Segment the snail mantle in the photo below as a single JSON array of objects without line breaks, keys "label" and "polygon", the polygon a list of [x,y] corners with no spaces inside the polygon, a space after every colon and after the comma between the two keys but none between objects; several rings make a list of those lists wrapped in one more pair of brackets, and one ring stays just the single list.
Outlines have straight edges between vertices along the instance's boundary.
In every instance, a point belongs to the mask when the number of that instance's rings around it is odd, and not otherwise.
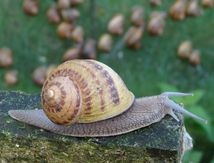
[{"label": "snail mantle", "polygon": [[132,162],[180,162],[183,154],[186,149],[191,148],[192,144],[191,138],[185,130],[181,116],[177,115],[182,121],[178,122],[170,116],[167,115],[159,122],[138,130],[122,135],[110,137],[92,138],[80,138],[64,136],[52,133],[17,121],[8,116],[8,110],[15,109],[28,109],[41,108],[39,95],[31,95],[21,92],[0,91],[0,142],[1,146],[0,151],[0,162],[4,161],[9,162],[31,161],[32,162],[43,162],[48,160],[48,162],[125,162],[123,161]]}]

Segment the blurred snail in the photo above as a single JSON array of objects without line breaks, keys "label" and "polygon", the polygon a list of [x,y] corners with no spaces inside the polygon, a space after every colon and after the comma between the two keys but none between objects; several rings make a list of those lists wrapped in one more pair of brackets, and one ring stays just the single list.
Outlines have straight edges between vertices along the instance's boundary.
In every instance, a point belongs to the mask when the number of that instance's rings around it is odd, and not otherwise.
[{"label": "blurred snail", "polygon": [[193,16],[198,16],[202,14],[202,10],[199,5],[198,0],[191,0],[188,5],[186,13],[188,14],[186,15]]},{"label": "blurred snail", "polygon": [[46,72],[45,77],[46,79],[48,75],[49,76],[52,71],[57,67],[55,64],[52,64],[48,66]]},{"label": "blurred snail", "polygon": [[138,27],[132,26],[132,28],[131,26],[126,34],[125,40],[124,40],[127,46],[134,49],[139,49],[141,45],[141,40],[143,33],[143,27]]},{"label": "blurred snail", "polygon": [[58,1],[57,5],[59,9],[62,9],[69,8],[71,4],[71,0],[58,0]]},{"label": "blurred snail", "polygon": [[47,15],[49,22],[54,23],[59,23],[61,20],[61,18],[57,9],[56,5],[51,6],[48,10],[46,15]]},{"label": "blurred snail", "polygon": [[72,6],[76,6],[81,4],[85,1],[81,0],[70,0],[70,2]]},{"label": "blurred snail", "polygon": [[75,9],[69,8],[70,9],[65,9],[61,10],[61,14],[64,21],[72,22],[76,20],[76,19],[80,17],[80,12],[79,11]]},{"label": "blurred snail", "polygon": [[112,47],[112,41],[113,43],[112,36],[109,34],[105,34],[101,35],[101,36],[98,43],[98,49],[102,51],[108,52],[111,51]]},{"label": "blurred snail", "polygon": [[84,36],[84,31],[82,27],[81,26],[78,26],[74,27],[74,28],[71,34],[71,39],[76,42],[83,42]]},{"label": "blurred snail", "polygon": [[205,7],[214,7],[214,0],[202,0],[202,5]]},{"label": "blurred snail", "polygon": [[162,0],[150,0],[150,4],[153,6],[160,6],[162,4]]},{"label": "blurred snail", "polygon": [[67,50],[63,56],[63,62],[74,59],[79,59],[80,58],[80,54],[81,50],[78,48],[71,48]]},{"label": "blurred snail", "polygon": [[63,22],[59,24],[57,30],[58,35],[62,38],[70,39],[71,37],[74,26],[71,24],[67,22]]},{"label": "blurred snail", "polygon": [[183,42],[179,45],[177,53],[180,58],[183,59],[188,59],[190,55],[192,52],[192,45],[191,41],[187,41],[189,40]]},{"label": "blurred snail", "polygon": [[13,64],[12,51],[8,48],[1,48],[0,51],[0,67],[8,67],[12,65]]},{"label": "blurred snail", "polygon": [[176,1],[170,8],[170,9],[169,13],[171,17],[175,20],[183,20],[185,18],[186,14],[187,0],[176,0]]},{"label": "blurred snail", "polygon": [[136,6],[132,9],[131,20],[132,24],[136,26],[143,26],[144,24],[144,12],[142,7]]},{"label": "blurred snail", "polygon": [[23,10],[26,14],[31,15],[37,15],[39,10],[39,4],[38,0],[24,0],[23,3]]},{"label": "blurred snail", "polygon": [[87,59],[96,59],[96,41],[92,39],[87,39],[82,48],[82,54],[81,52],[82,58]]},{"label": "blurred snail", "polygon": [[32,74],[32,79],[34,83],[40,86],[42,86],[46,78],[47,72],[47,67],[43,66],[39,66],[41,67],[37,67],[36,70],[35,68]]},{"label": "blurred snail", "polygon": [[112,136],[127,133],[160,121],[164,116],[168,114],[172,116],[175,120],[180,121],[174,113],[174,111],[189,115],[195,118],[206,122],[205,120],[189,112],[168,98],[175,96],[186,96],[191,94],[180,93],[176,92],[167,92],[154,96],[137,98],[128,90],[123,81],[116,72],[106,65],[100,62],[93,60],[71,60],[60,65],[49,75],[42,88],[41,97],[42,109],[32,110],[10,110],[9,115],[15,119],[59,134],[80,137],[91,137]]},{"label": "blurred snail", "polygon": [[199,50],[195,50],[190,54],[189,59],[190,64],[193,64],[191,65],[196,66],[200,64],[201,62],[200,55],[200,51]]},{"label": "blurred snail", "polygon": [[4,76],[5,83],[10,86],[15,85],[18,81],[18,71],[14,70],[9,70],[11,71],[7,71]]},{"label": "blurred snail", "polygon": [[159,36],[163,34],[165,25],[165,19],[167,15],[165,12],[153,12],[150,17],[150,20],[149,20],[147,28],[149,33],[152,35],[157,36]]},{"label": "blurred snail", "polygon": [[108,25],[108,30],[111,34],[120,35],[123,33],[124,29],[124,16],[122,14],[118,14],[114,16],[110,21]]}]

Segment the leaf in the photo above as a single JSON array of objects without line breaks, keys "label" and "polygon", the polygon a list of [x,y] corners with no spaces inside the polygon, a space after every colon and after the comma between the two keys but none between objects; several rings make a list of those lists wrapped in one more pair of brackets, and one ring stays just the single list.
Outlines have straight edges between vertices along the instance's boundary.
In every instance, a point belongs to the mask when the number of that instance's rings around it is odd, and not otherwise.
[{"label": "leaf", "polygon": [[[187,108],[187,110],[198,116],[199,116],[207,120],[209,122],[206,124],[203,122],[196,120],[195,122],[201,126],[205,131],[208,138],[211,142],[214,142],[213,132],[214,134],[214,132],[212,128],[211,121],[212,117],[208,114],[207,113],[202,107],[198,106],[194,106]],[[190,116],[189,118],[191,118]]]}]

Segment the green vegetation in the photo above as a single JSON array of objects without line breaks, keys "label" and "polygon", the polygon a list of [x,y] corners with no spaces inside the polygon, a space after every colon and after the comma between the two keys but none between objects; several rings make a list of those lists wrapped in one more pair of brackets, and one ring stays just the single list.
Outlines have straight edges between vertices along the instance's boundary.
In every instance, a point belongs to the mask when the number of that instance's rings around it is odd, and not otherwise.
[{"label": "green vegetation", "polygon": [[[147,96],[161,93],[164,88],[160,86],[160,83],[167,83],[172,86],[183,92],[192,92],[195,90],[199,90],[200,97],[194,102],[190,104],[185,100],[184,104],[188,104],[186,108],[202,116],[209,119],[209,126],[205,126],[192,119],[187,119],[186,124],[188,130],[193,137],[196,151],[191,155],[207,162],[211,160],[214,153],[214,141],[212,135],[214,135],[214,117],[205,117],[208,115],[214,115],[214,102],[213,98],[214,86],[214,56],[213,52],[214,34],[214,9],[206,9],[201,17],[193,18],[188,18],[183,21],[175,22],[167,18],[165,31],[163,36],[159,37],[150,37],[146,31],[142,40],[142,49],[135,51],[125,48],[118,53],[110,56],[99,53],[98,59],[112,67],[124,80],[129,89],[134,92],[136,96]],[[26,16],[22,11],[21,1],[8,0],[4,0],[0,2],[0,47],[8,47],[12,49],[14,58],[14,64],[11,68],[19,70],[19,83],[13,87],[8,87],[2,82],[4,73],[6,69],[0,69],[0,89],[20,90],[32,93],[38,93],[41,89],[33,84],[31,78],[31,74],[34,68],[40,65],[60,64],[63,52],[72,45],[72,41],[65,41],[58,38],[56,32],[56,25],[49,24],[46,15],[46,11],[49,6],[55,0],[40,1],[40,11],[38,16],[32,17]],[[113,0],[98,0],[96,8],[95,26],[94,33],[92,28],[88,1],[78,8],[81,10],[81,16],[79,20],[79,24],[83,25],[87,36],[98,38],[102,33],[106,32],[106,26],[109,19],[116,13],[124,13],[127,17],[130,15],[131,7],[137,5],[143,5],[145,10],[146,19],[148,19],[149,13],[153,10],[163,10],[167,11],[172,2],[164,0],[162,6],[154,9],[150,7],[148,1],[136,0],[117,1]],[[201,50],[201,56],[202,64],[198,67],[193,67],[186,62],[179,59],[176,55],[176,49],[179,43],[187,39],[192,40],[194,47]],[[126,30],[130,24],[126,18]],[[115,37],[114,41],[117,42],[120,38]],[[190,102],[192,97],[186,97]],[[169,86],[168,85],[167,90],[172,91]]]}]

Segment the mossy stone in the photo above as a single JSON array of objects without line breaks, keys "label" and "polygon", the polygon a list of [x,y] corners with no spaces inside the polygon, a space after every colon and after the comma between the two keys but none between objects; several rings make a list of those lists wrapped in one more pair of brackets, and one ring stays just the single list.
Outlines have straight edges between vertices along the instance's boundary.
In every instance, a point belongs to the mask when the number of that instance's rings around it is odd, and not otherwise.
[{"label": "mossy stone", "polygon": [[8,116],[8,110],[15,109],[30,109],[41,108],[39,95],[30,95],[22,92],[0,91],[0,142],[1,146],[0,151],[0,162],[52,162],[100,162],[175,162],[180,162],[183,139],[183,125],[182,121],[179,123],[169,116],[167,116],[159,122],[133,132],[119,136],[100,138],[78,138],[58,135],[14,120]]}]

